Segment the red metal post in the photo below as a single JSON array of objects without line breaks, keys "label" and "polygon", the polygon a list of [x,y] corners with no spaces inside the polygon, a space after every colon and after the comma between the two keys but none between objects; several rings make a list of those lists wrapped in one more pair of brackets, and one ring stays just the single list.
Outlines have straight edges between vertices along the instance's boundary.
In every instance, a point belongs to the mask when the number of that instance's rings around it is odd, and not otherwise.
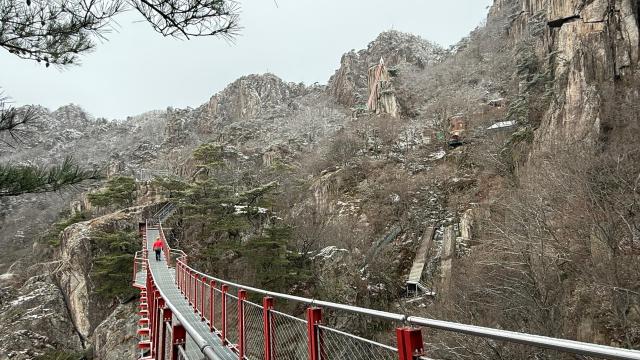
[{"label": "red metal post", "polygon": [[192,270],[189,270],[189,303],[192,307],[193,303],[193,286],[194,282],[193,280],[194,278]]},{"label": "red metal post", "polygon": [[151,356],[155,357],[156,353],[157,339],[157,325],[158,293],[155,289],[155,285],[153,285],[152,290],[152,297],[148,311],[150,328],[151,352]]},{"label": "red metal post", "polygon": [[174,324],[172,328],[172,343],[171,360],[179,360],[179,352],[178,347],[185,344],[186,338],[186,332],[183,326],[178,324]]},{"label": "red metal post", "polygon": [[396,328],[399,360],[412,360],[419,356],[423,355],[424,349],[422,334],[420,328],[406,327]]},{"label": "red metal post", "polygon": [[272,343],[272,335],[271,316],[270,312],[274,307],[274,299],[271,297],[263,297],[263,321],[264,343],[264,360],[273,360]]},{"label": "red metal post", "polygon": [[201,284],[201,289],[200,294],[201,298],[200,309],[201,321],[205,321],[205,314],[206,310],[205,305],[206,282],[206,277],[202,275]]},{"label": "red metal post", "polygon": [[194,273],[194,303],[193,305],[194,309],[194,313],[196,313],[196,315],[199,311],[198,306],[198,289],[199,275]]},{"label": "red metal post", "polygon": [[178,288],[179,290],[180,288],[179,279],[180,267],[180,263],[178,262],[176,262],[175,271],[175,283]]},{"label": "red metal post", "polygon": [[[156,300],[156,310],[155,312],[156,324],[155,328],[156,340],[154,344],[155,352],[157,354],[162,354],[164,343],[163,320],[164,319],[163,310],[165,306],[165,302],[163,298],[159,297]],[[157,357],[161,357],[161,355]]]},{"label": "red metal post", "polygon": [[228,343],[226,339],[227,322],[226,315],[226,295],[228,291],[228,285],[224,284],[221,287],[222,292],[221,305],[221,314],[222,326],[221,332],[223,344],[225,345]]},{"label": "red metal post", "polygon": [[180,271],[178,276],[179,282],[179,288],[182,294],[184,294],[184,267],[182,263],[180,263],[180,267],[179,265]]},{"label": "red metal post", "polygon": [[188,289],[187,282],[187,274],[189,270],[189,269],[185,266],[183,270],[183,293],[185,297],[186,300],[187,298]]},{"label": "red metal post", "polygon": [[186,266],[183,265],[181,271],[181,282],[182,292],[185,296],[186,294],[186,276],[187,270]]},{"label": "red metal post", "polygon": [[316,325],[320,323],[322,318],[322,313],[321,308],[311,307],[307,309],[308,340],[309,356],[309,360],[320,360],[320,344],[319,333],[318,329]]},{"label": "red metal post", "polygon": [[161,354],[160,358],[165,359],[164,355],[168,346],[172,339],[167,339],[166,334],[166,328],[173,325],[171,324],[172,320],[172,311],[168,307],[164,307],[162,311],[162,321],[161,332],[162,346],[160,350],[160,354]]},{"label": "red metal post", "polygon": [[239,347],[239,358],[244,360],[245,348],[245,305],[244,303],[247,298],[247,292],[242,289],[238,289],[238,331],[239,337],[238,335]]},{"label": "red metal post", "polygon": [[209,325],[210,331],[213,331],[214,327],[215,307],[215,290],[216,284],[215,280],[211,280],[210,283],[210,291],[209,318]]},{"label": "red metal post", "polygon": [[154,295],[155,295],[151,276],[149,273],[148,278],[148,298],[147,303],[148,303],[146,315],[148,319],[147,327],[149,328],[149,339],[152,343],[153,339],[153,333],[154,329],[152,319],[153,321],[153,313],[155,300]]}]

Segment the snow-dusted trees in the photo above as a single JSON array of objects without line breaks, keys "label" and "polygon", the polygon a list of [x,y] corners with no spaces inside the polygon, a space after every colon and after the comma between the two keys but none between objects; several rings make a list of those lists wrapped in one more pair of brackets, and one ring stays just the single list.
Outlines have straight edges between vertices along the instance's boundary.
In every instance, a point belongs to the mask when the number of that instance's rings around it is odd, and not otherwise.
[{"label": "snow-dusted trees", "polygon": [[[187,39],[200,36],[232,36],[238,28],[238,6],[234,0],[24,0],[1,0],[0,5],[0,47],[23,59],[36,61],[48,67],[52,64],[62,66],[79,63],[79,56],[92,50],[96,39],[104,39],[111,29],[114,17],[125,10],[135,9],[161,35]],[[97,175],[80,167],[69,158],[58,166],[47,168],[30,165],[16,166],[12,164],[0,164],[0,196],[9,196],[32,192],[54,191]],[[8,99],[0,94],[0,143],[6,147],[20,146],[17,136],[24,125],[38,120],[38,114],[29,107],[16,108],[9,105]]]}]

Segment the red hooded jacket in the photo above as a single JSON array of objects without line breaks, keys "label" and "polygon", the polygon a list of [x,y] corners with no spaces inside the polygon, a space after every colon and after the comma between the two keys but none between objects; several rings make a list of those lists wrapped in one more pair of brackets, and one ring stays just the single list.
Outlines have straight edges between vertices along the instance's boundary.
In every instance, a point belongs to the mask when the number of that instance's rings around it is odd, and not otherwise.
[{"label": "red hooded jacket", "polygon": [[155,250],[164,248],[163,247],[163,243],[159,237],[153,244],[153,249]]}]

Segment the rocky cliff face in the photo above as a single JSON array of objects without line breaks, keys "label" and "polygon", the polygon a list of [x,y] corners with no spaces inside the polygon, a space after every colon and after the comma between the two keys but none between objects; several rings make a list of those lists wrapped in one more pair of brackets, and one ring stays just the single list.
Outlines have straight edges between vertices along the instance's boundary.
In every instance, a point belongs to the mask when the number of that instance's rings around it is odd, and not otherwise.
[{"label": "rocky cliff face", "polygon": [[513,43],[528,42],[542,58],[548,59],[548,65],[554,78],[553,91],[557,97],[550,105],[536,134],[539,147],[585,140],[595,141],[609,125],[600,105],[614,93],[615,89],[623,86],[624,81],[637,76],[639,53],[638,2],[634,0],[518,0],[496,0],[490,12],[489,19],[505,12],[510,13],[512,20],[507,29]]},{"label": "rocky cliff face", "polygon": [[53,257],[55,261],[30,265],[14,266],[0,278],[0,359],[32,359],[45,354],[61,351],[67,354],[91,353],[97,359],[129,358],[134,356],[136,343],[135,302],[121,304],[115,299],[98,296],[95,291],[98,285],[91,277],[95,255],[95,245],[91,235],[96,231],[110,232],[134,228],[155,205],[132,208],[102,216],[89,221],[77,223],[70,226],[61,234],[61,243],[58,251]]},{"label": "rocky cliff face", "polygon": [[21,286],[17,288],[0,283],[0,325],[0,360],[8,359],[23,360],[33,359],[55,349],[83,350],[83,339],[79,336],[73,323],[68,316],[68,309],[63,295],[60,290],[53,282],[50,276],[42,275],[30,278]]},{"label": "rocky cliff face", "polygon": [[356,105],[366,106],[368,95],[368,81],[367,76],[369,68],[379,62],[382,57],[389,68],[405,64],[411,65],[419,69],[423,69],[440,61],[446,56],[447,52],[439,46],[417,36],[396,31],[388,31],[380,34],[377,39],[370,43],[367,48],[357,52],[353,50],[343,55],[341,61],[341,66],[329,80],[327,91],[341,104],[348,107],[352,107]]},{"label": "rocky cliff face", "polygon": [[249,75],[236,80],[220,93],[213,96],[206,105],[209,115],[224,123],[247,120],[261,116],[266,119],[282,116],[288,105],[292,105],[295,98],[303,95],[310,90],[303,84],[286,83],[276,76],[271,74],[263,75]]},{"label": "rocky cliff face", "polygon": [[114,231],[134,228],[135,224],[143,220],[142,213],[145,207],[139,207],[102,216],[92,220],[75,224],[67,228],[61,236],[60,253],[55,256],[60,262],[60,266],[55,274],[56,281],[64,295],[70,310],[71,317],[79,334],[85,339],[89,338],[96,328],[114,309],[114,299],[104,299],[95,295],[95,288],[100,285],[93,282],[90,276],[93,265],[93,243],[91,236],[93,231]]}]

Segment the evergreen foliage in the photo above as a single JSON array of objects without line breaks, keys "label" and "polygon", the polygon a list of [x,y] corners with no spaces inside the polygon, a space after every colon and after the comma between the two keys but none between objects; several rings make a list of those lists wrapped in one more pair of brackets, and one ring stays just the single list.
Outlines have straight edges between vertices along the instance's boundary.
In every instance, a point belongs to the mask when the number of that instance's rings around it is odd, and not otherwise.
[{"label": "evergreen foliage", "polygon": [[[94,179],[98,177],[98,172],[81,169],[79,165],[75,163],[71,157],[67,157],[60,165],[49,167],[30,165],[0,164],[0,196],[15,196],[27,193],[34,193],[56,191],[64,187],[75,184],[87,179]],[[21,126],[38,120],[39,116],[35,107],[26,106],[19,109],[9,105],[10,99],[0,92],[0,136],[9,134],[7,138],[0,137],[0,141],[12,149],[12,142],[20,142],[19,135],[22,131]]]},{"label": "evergreen foliage", "polygon": [[71,157],[66,157],[62,164],[47,168],[38,166],[32,166],[5,164],[0,164],[0,196],[15,196],[27,193],[49,192],[59,190],[67,186],[75,184],[87,179],[98,179],[98,173],[94,171],[88,171],[81,168]]},{"label": "evergreen foliage", "polygon": [[272,197],[278,187],[278,182],[272,181],[256,186],[253,179],[246,181],[244,177],[230,177],[224,164],[223,151],[221,146],[209,143],[200,146],[192,153],[198,169],[193,181],[188,183],[167,179],[158,179],[156,183],[167,189],[172,199],[178,206],[181,220],[187,224],[186,230],[189,234],[189,239],[200,247],[191,259],[206,271],[212,271],[221,276],[227,276],[234,268],[241,266],[245,275],[244,280],[276,291],[289,292],[294,285],[310,280],[310,264],[308,259],[293,251],[292,229],[268,214]]},{"label": "evergreen foliage", "polygon": [[69,226],[76,223],[88,220],[90,219],[90,214],[84,211],[71,214],[67,211],[60,214],[61,220],[53,224],[49,230],[45,233],[41,239],[41,242],[46,243],[52,246],[58,246],[60,243],[60,236],[61,232]]},{"label": "evergreen foliage", "polygon": [[115,16],[129,10],[136,10],[153,29],[163,35],[185,39],[202,36],[233,36],[238,28],[238,6],[234,0],[162,0],[150,2],[146,0],[92,0],[88,2],[77,0],[46,1],[42,0],[3,0],[0,4],[0,21],[3,25],[0,29],[0,47],[23,59],[33,60],[46,65],[54,64],[63,66],[78,63],[80,54],[88,53],[95,48],[95,39],[104,39],[113,27]]},{"label": "evergreen foliage", "polygon": [[288,292],[292,285],[309,281],[312,277],[310,270],[310,266],[308,258],[290,250],[288,244],[291,242],[292,232],[291,228],[287,226],[276,226],[265,230],[266,234],[262,236],[251,239],[246,245],[244,253],[256,274],[256,281],[262,287],[280,292]]},{"label": "evergreen foliage", "polygon": [[105,189],[101,191],[94,193],[88,195],[88,198],[92,205],[100,207],[117,206],[127,206],[132,204],[135,198],[134,194],[136,190],[136,184],[134,178],[123,176],[117,176],[109,180]]},{"label": "evergreen foliage", "polygon": [[137,233],[133,231],[116,231],[112,232],[96,231],[91,234],[93,258],[94,265],[90,275],[96,287],[95,291],[97,295],[109,298],[114,298],[123,299],[136,293],[130,284],[135,252],[139,247],[139,243],[137,240]]},{"label": "evergreen foliage", "polygon": [[8,132],[11,137],[15,140],[18,140],[16,132],[21,125],[37,119],[38,115],[34,107],[29,106],[18,109],[10,105],[10,98],[4,95],[0,91],[0,132]]},{"label": "evergreen foliage", "polygon": [[163,188],[167,190],[167,194],[168,198],[174,198],[179,191],[183,191],[187,188],[187,184],[183,181],[179,179],[175,178],[168,178],[156,177],[152,182],[154,186]]},{"label": "evergreen foliage", "polygon": [[213,168],[223,165],[222,151],[222,147],[219,145],[210,143],[206,143],[199,146],[193,152],[193,157],[195,161],[197,161],[200,166],[204,166]]}]

